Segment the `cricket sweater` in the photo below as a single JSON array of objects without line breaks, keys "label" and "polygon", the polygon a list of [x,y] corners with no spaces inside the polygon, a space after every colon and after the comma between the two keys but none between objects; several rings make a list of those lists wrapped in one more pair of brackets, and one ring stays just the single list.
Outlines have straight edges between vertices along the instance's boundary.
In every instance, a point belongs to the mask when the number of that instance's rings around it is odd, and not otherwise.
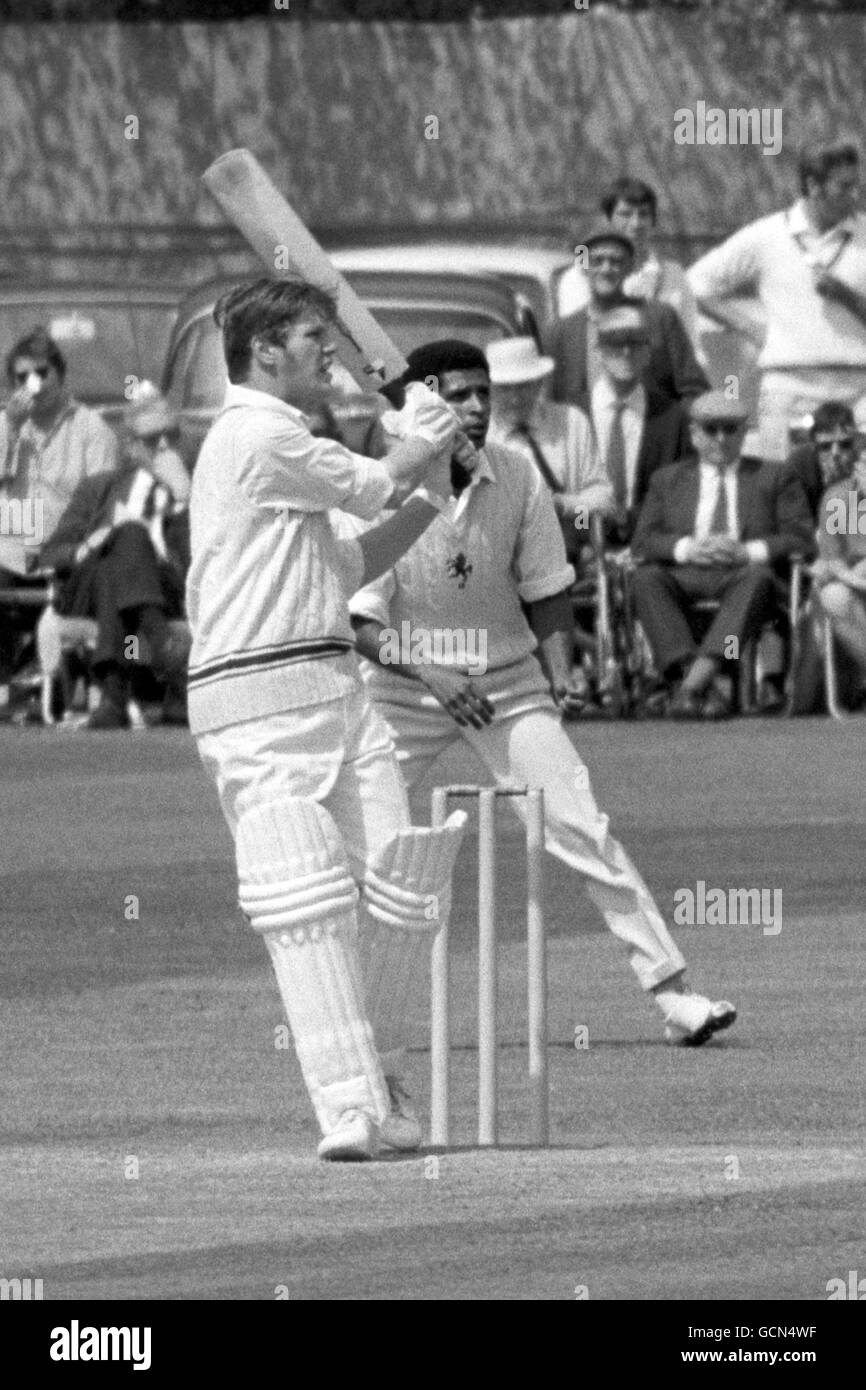
[{"label": "cricket sweater", "polygon": [[187,583],[187,609],[193,636],[188,679],[189,721],[194,734],[336,698],[358,688],[360,682],[347,600],[362,579],[363,560],[357,539],[336,537],[327,512],[336,507],[368,520],[376,517],[393,491],[386,465],[353,453],[335,441],[312,436],[301,411],[265,393],[230,384],[224,406],[204,442],[194,472],[190,504],[192,558]]}]

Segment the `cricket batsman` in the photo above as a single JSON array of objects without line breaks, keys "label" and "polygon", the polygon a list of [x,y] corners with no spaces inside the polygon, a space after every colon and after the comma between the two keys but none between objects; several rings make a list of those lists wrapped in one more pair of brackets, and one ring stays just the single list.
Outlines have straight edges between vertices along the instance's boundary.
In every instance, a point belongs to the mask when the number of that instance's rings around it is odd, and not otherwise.
[{"label": "cricket batsman", "polygon": [[442,340],[412,352],[405,380],[434,382],[477,452],[470,472],[464,460],[452,464],[453,503],[388,573],[353,596],[351,608],[370,696],[392,733],[407,787],[415,785],[442,751],[464,738],[500,784],[518,783],[544,790],[547,848],[579,875],[610,930],[624,945],[640,985],[655,998],[669,1042],[697,1046],[734,1022],[737,1010],[727,1001],[716,1002],[685,988],[685,962],[648,890],[596,804],[586,769],[561,724],[561,708],[568,703],[572,664],[573,618],[568,590],[574,578],[548,488],[531,461],[501,445],[486,442],[490,411],[490,380],[487,359],[477,347],[457,340]]},{"label": "cricket batsman", "polygon": [[[413,827],[390,734],[371,708],[358,669],[347,596],[390,568],[446,504],[449,462],[457,424],[455,414],[424,386],[411,388],[399,420],[400,442],[387,459],[377,462],[310,433],[304,411],[315,411],[329,392],[334,304],[327,294],[301,280],[260,280],[230,291],[215,308],[231,385],[197,461],[190,502],[192,560],[186,598],[193,636],[188,683],[189,721],[235,840],[240,905],[270,953],[304,1078],[322,1133],[319,1156],[331,1160],[374,1159],[380,1144],[411,1151],[421,1144],[421,1131],[393,1065],[405,1033],[406,982],[448,912],[451,875],[466,816],[457,812],[441,830]],[[386,505],[396,507],[389,519],[354,539],[337,539],[329,510],[372,520]]]}]

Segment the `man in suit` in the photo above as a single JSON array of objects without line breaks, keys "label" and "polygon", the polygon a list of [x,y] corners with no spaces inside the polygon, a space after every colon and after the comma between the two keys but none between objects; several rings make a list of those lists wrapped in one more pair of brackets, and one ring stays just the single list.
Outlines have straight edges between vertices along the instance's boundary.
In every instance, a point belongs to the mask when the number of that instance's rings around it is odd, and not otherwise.
[{"label": "man in suit", "polygon": [[645,305],[626,303],[606,312],[598,319],[598,345],[602,371],[589,398],[591,420],[598,451],[613,498],[608,534],[611,544],[629,544],[637,516],[652,474],[661,467],[694,454],[686,407],[680,401],[668,401],[648,391],[643,383],[652,351]]},{"label": "man in suit", "polygon": [[[639,566],[635,578],[637,612],[660,669],[669,682],[680,681],[668,712],[675,718],[725,718],[730,712],[730,700],[715,682],[728,658],[736,658],[743,643],[757,634],[773,615],[777,574],[795,551],[810,557],[814,550],[813,524],[800,481],[779,465],[740,455],[748,416],[738,401],[728,399],[723,391],[711,391],[696,399],[691,408],[692,433],[698,459],[673,464],[654,473],[637,524],[632,549]],[[702,641],[696,641],[689,619],[690,606],[699,599],[720,599],[720,607]]]},{"label": "man in suit", "polygon": [[95,617],[99,629],[92,670],[100,685],[100,701],[87,726],[98,731],[128,727],[129,658],[138,654],[137,642],[130,648],[129,637],[146,638],[153,668],[168,686],[162,714],[165,723],[185,720],[183,680],[188,647],[169,626],[169,618],[182,615],[184,581],[189,562],[188,475],[176,447],[179,437],[178,423],[164,399],[152,388],[127,409],[120,471],[97,473],[80,481],[52,537],[39,554],[42,566],[55,570],[58,578],[57,611],[64,616]]},{"label": "man in suit", "polygon": [[677,313],[670,305],[659,301],[633,301],[625,294],[623,283],[632,268],[634,257],[633,244],[628,236],[604,220],[589,230],[580,249],[585,252],[589,299],[586,307],[560,320],[553,332],[551,349],[557,362],[552,391],[554,399],[566,401],[587,411],[592,390],[603,372],[598,341],[598,323],[601,315],[622,304],[638,302],[644,304],[650,341],[650,353],[643,380],[648,392],[665,401],[690,399],[707,390],[708,381],[697,361],[687,334]]}]

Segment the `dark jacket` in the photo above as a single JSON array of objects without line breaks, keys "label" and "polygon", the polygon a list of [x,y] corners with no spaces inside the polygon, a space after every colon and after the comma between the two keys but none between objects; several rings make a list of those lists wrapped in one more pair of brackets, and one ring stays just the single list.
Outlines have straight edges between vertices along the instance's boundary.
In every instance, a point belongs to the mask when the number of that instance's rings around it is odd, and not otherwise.
[{"label": "dark jacket", "polygon": [[[666,402],[692,399],[709,389],[708,379],[696,360],[690,340],[676,310],[668,304],[649,300],[642,306],[646,315],[650,336],[650,359],[644,381],[649,394]],[[553,332],[550,350],[556,361],[552,387],[552,398],[589,410],[589,388],[587,354],[588,312],[585,308],[560,320]]]},{"label": "dark jacket", "polygon": [[[778,565],[796,552],[810,559],[815,553],[814,525],[800,481],[781,464],[744,456],[740,462],[738,477],[738,527],[741,541],[763,540],[768,544],[770,565]],[[639,516],[631,550],[638,561],[673,563],[676,541],[694,534],[699,494],[699,464],[695,458],[660,469],[653,476]]]},{"label": "dark jacket", "polygon": [[[81,543],[102,527],[112,525],[116,504],[127,499],[135,469],[121,472],[103,472],[84,478],[77,486],[53,534],[40,550],[40,562],[44,567],[53,569],[60,574],[68,573],[75,566],[75,553]],[[184,575],[189,565],[189,537],[188,514],[185,510],[166,518],[163,531],[170,560]]]}]

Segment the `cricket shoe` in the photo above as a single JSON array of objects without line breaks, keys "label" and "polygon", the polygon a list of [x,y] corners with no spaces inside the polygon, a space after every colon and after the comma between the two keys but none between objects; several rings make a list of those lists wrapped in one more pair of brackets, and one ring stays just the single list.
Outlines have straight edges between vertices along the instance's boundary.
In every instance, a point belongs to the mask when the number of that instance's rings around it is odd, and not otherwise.
[{"label": "cricket shoe", "polygon": [[665,1038],[672,1045],[695,1047],[700,1046],[716,1033],[730,1027],[736,1019],[737,1013],[735,1006],[727,1000],[714,1002],[703,996],[687,993],[679,996],[665,1018]]},{"label": "cricket shoe", "polygon": [[379,1134],[382,1144],[397,1151],[410,1152],[417,1151],[421,1146],[423,1134],[421,1126],[413,1106],[411,1097],[402,1084],[400,1078],[393,1076],[385,1076],[390,1102],[389,1112],[379,1127]]},{"label": "cricket shoe", "polygon": [[343,1112],[335,1129],[321,1140],[317,1148],[318,1157],[323,1160],[351,1162],[376,1159],[379,1148],[379,1130],[373,1119],[365,1112],[358,1109],[350,1109]]}]

